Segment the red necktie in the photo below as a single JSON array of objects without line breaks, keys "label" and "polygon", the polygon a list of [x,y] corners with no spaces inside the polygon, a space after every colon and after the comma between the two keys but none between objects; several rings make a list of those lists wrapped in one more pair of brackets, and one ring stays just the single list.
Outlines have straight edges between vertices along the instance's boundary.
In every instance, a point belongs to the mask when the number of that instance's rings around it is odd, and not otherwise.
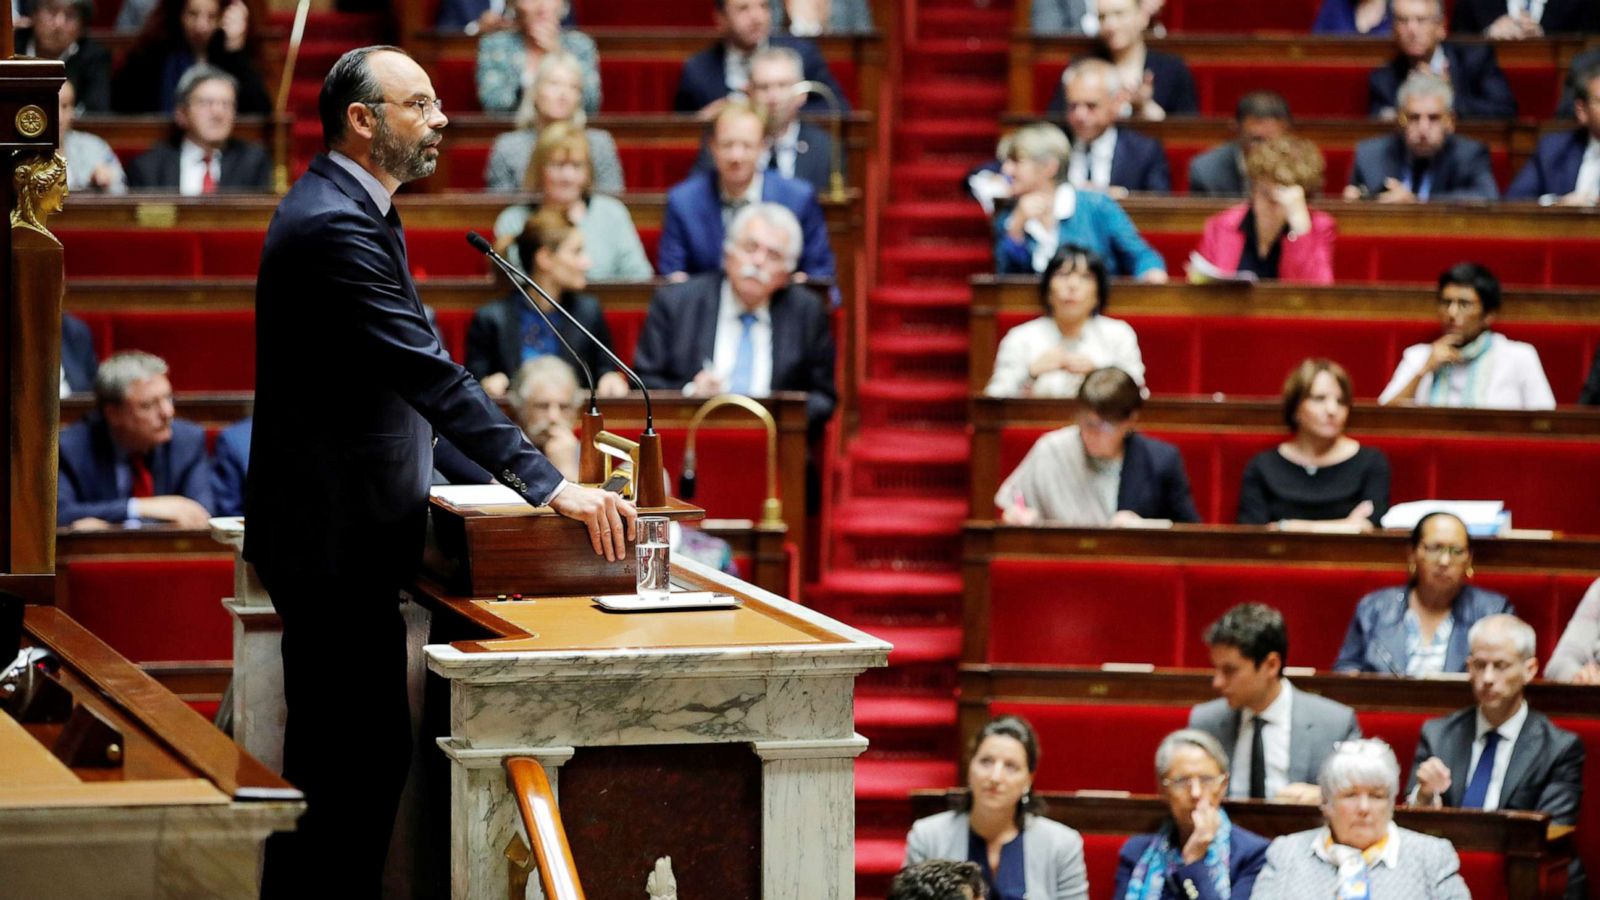
[{"label": "red necktie", "polygon": [[129,457],[129,461],[132,472],[131,496],[135,498],[146,498],[154,496],[153,476],[143,456],[134,455]]},{"label": "red necktie", "polygon": [[212,194],[216,192],[217,188],[217,183],[212,173],[212,162],[214,155],[212,152],[207,152],[203,159],[204,167],[204,171],[202,183],[202,194]]}]

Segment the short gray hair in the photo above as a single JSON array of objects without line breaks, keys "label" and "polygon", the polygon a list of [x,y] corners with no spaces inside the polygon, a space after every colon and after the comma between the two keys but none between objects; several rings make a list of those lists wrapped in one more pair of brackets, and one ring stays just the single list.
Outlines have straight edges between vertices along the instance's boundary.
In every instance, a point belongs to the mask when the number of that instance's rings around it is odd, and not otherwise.
[{"label": "short gray hair", "polygon": [[1507,614],[1493,614],[1482,618],[1472,625],[1468,632],[1469,650],[1481,638],[1487,638],[1490,632],[1496,632],[1510,640],[1522,660],[1533,658],[1536,653],[1536,634],[1533,628],[1515,615]]},{"label": "short gray hair", "polygon": [[566,390],[571,398],[567,405],[575,407],[579,400],[579,388],[574,368],[558,355],[544,354],[524,362],[515,372],[510,388],[510,393],[516,400],[519,411],[527,402],[536,386],[554,384]]},{"label": "short gray hair", "polygon": [[1001,155],[1002,160],[1010,158],[1040,161],[1056,160],[1060,165],[1059,178],[1065,174],[1066,164],[1071,152],[1071,143],[1063,131],[1052,123],[1035,123],[1023,126],[1002,140],[1001,146],[1006,152]]},{"label": "short gray hair", "polygon": [[126,350],[115,353],[99,364],[94,380],[93,389],[97,404],[102,406],[121,402],[125,399],[128,388],[137,381],[168,374],[168,364],[160,357],[140,350]]},{"label": "short gray hair", "polygon": [[1073,63],[1064,70],[1062,77],[1063,86],[1068,87],[1077,80],[1087,77],[1098,77],[1109,94],[1115,95],[1123,89],[1121,76],[1115,65],[1097,58],[1086,58]]},{"label": "short gray hair", "polygon": [[1174,757],[1179,750],[1185,747],[1195,747],[1207,754],[1218,766],[1221,772],[1225,774],[1229,773],[1229,758],[1221,744],[1212,734],[1196,729],[1185,728],[1173,732],[1164,737],[1157,749],[1155,757],[1156,776],[1158,785],[1164,780]]},{"label": "short gray hair", "polygon": [[790,272],[795,271],[803,245],[803,236],[801,226],[792,211],[778,203],[764,201],[747,205],[736,214],[728,227],[723,246],[724,255],[733,249],[751,220],[758,219],[783,231],[788,240],[783,262]]},{"label": "short gray hair", "polygon": [[1414,72],[1406,78],[1398,91],[1395,107],[1403,113],[1407,102],[1414,97],[1436,96],[1441,98],[1447,111],[1453,111],[1454,91],[1448,80],[1430,72]]},{"label": "short gray hair", "polygon": [[193,91],[205,82],[215,80],[222,81],[228,84],[237,101],[239,85],[238,80],[231,74],[215,66],[205,63],[196,63],[185,70],[178,80],[174,94],[176,104],[180,106],[187,104]]},{"label": "short gray hair", "polygon": [[1323,803],[1331,803],[1334,797],[1342,791],[1356,786],[1383,787],[1388,790],[1391,806],[1396,802],[1399,790],[1400,768],[1392,748],[1377,737],[1336,742],[1333,751],[1323,763],[1318,777]]},{"label": "short gray hair", "polygon": [[750,55],[749,68],[753,70],[758,63],[773,61],[781,61],[792,67],[797,79],[804,80],[804,63],[799,53],[789,47],[770,45]]}]

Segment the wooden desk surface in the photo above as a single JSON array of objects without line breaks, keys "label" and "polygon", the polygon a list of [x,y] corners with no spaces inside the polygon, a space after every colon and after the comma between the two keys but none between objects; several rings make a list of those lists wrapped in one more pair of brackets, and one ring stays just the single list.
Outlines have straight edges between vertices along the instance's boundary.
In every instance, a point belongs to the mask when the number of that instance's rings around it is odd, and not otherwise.
[{"label": "wooden desk surface", "polygon": [[744,606],[731,609],[620,613],[604,610],[590,597],[560,597],[521,601],[471,601],[483,614],[503,620],[506,631],[522,631],[523,636],[478,642],[483,651],[525,652],[532,651],[571,651],[638,648],[674,649],[828,643],[826,633],[776,618],[763,609]]}]

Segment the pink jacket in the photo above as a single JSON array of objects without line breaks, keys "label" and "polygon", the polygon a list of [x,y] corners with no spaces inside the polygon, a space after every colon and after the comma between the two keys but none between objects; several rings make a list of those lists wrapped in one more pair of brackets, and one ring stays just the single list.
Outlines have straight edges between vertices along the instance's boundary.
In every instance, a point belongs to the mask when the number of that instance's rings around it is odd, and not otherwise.
[{"label": "pink jacket", "polygon": [[[1337,229],[1334,217],[1324,212],[1312,210],[1312,230],[1307,234],[1284,241],[1279,266],[1281,281],[1317,284],[1332,284],[1334,279],[1332,262]],[[1239,228],[1250,207],[1247,202],[1215,214],[1206,221],[1198,250],[1200,255],[1224,272],[1235,273],[1244,248],[1245,237]]]}]

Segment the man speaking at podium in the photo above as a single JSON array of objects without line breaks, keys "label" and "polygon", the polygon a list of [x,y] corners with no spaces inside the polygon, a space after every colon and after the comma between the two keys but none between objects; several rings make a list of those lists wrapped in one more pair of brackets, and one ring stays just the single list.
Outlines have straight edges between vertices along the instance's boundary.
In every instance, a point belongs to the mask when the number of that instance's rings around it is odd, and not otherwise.
[{"label": "man speaking at podium", "polygon": [[283,622],[282,652],[287,709],[283,775],[305,792],[309,807],[296,832],[269,840],[263,895],[376,897],[412,743],[406,688],[406,638],[397,595],[415,576],[422,554],[435,435],[446,437],[470,459],[528,500],[586,524],[596,553],[621,560],[634,527],[635,508],[611,493],[567,483],[438,343],[409,274],[402,225],[390,199],[400,184],[433,174],[446,118],[426,72],[397,47],[368,47],[347,52],[332,67],[320,92],[319,109],[326,147],[281,202],[267,232],[257,284],[257,366],[255,416],[246,494],[245,558],[253,563]]}]

